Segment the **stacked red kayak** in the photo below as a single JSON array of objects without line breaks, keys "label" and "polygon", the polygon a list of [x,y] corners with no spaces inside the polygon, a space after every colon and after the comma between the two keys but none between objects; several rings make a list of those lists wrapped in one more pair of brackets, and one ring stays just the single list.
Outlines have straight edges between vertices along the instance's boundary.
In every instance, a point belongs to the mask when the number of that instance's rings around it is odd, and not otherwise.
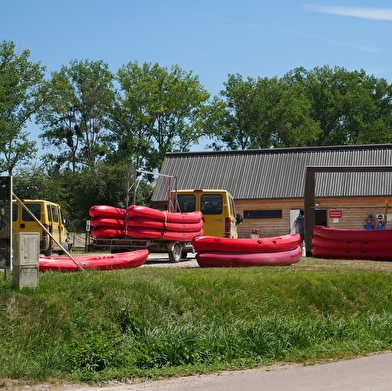
[{"label": "stacked red kayak", "polygon": [[280,266],[289,265],[298,262],[302,256],[301,239],[300,234],[291,234],[277,237],[250,239],[244,239],[222,238],[210,236],[198,237],[193,239],[192,243],[197,253],[196,258],[200,267],[238,267],[261,266]]},{"label": "stacked red kayak", "polygon": [[92,232],[93,236],[100,238],[120,238],[126,236],[137,238],[160,239],[174,241],[190,241],[197,236],[203,235],[203,221],[201,212],[181,213],[174,213],[166,211],[162,211],[143,206],[132,205],[126,209],[122,209],[100,205],[90,208],[91,224],[94,228]]},{"label": "stacked red kayak", "polygon": [[312,239],[312,254],[316,257],[336,259],[360,259],[375,260],[392,261],[392,229],[376,230],[352,229],[346,229],[330,228],[322,226],[315,226]]}]

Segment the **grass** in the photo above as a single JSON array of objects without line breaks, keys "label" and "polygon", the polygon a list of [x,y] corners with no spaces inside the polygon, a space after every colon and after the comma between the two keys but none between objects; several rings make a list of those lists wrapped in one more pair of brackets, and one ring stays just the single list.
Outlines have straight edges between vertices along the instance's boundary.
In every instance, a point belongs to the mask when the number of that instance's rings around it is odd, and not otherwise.
[{"label": "grass", "polygon": [[59,378],[63,381],[96,382],[142,378],[153,378],[211,372],[226,369],[248,368],[280,362],[296,362],[311,363],[327,359],[333,360],[392,348],[392,263],[365,261],[339,261],[304,258],[298,263],[289,267],[268,267],[235,269],[167,268],[141,268],[104,272],[68,273],[41,273],[39,287],[13,290],[10,276],[0,282],[0,378],[22,379],[35,382],[52,381]]}]

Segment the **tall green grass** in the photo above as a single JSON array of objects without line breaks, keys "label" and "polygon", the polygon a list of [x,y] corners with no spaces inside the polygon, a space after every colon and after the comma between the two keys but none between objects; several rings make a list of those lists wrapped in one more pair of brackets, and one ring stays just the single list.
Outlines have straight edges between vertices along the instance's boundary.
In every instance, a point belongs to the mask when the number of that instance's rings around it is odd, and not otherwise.
[{"label": "tall green grass", "polygon": [[294,265],[290,267],[274,267],[231,269],[185,269],[143,268],[104,272],[70,273],[42,273],[38,288],[11,289],[11,276],[0,283],[0,377],[20,378],[41,381],[56,378],[84,381],[97,381],[138,377],[155,377],[179,374],[207,372],[221,369],[253,367],[278,361],[313,361],[323,358],[336,358],[392,348],[392,274],[388,271],[351,269],[303,268]]}]

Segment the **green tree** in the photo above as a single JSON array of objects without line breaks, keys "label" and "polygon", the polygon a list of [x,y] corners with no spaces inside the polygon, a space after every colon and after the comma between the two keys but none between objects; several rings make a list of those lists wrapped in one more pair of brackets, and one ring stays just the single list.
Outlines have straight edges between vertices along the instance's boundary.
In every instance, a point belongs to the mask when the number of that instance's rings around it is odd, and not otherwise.
[{"label": "green tree", "polygon": [[0,154],[3,156],[0,160],[0,171],[7,171],[9,175],[12,175],[14,168],[20,163],[25,163],[34,158],[37,151],[35,142],[28,140],[28,133],[23,130],[43,103],[43,95],[42,91],[45,68],[38,63],[29,62],[30,50],[25,48],[18,56],[15,52],[15,44],[10,41],[3,41],[0,45]]},{"label": "green tree", "polygon": [[[89,219],[88,211],[94,205],[109,205],[121,208],[126,208],[127,191],[131,188],[132,180],[132,174],[129,178],[129,170],[128,166],[122,163],[114,164],[106,164],[103,162],[99,162],[92,168],[76,174],[72,193],[69,202],[73,207],[70,213],[72,228],[79,231],[84,229],[86,219]],[[144,181],[137,195],[137,203],[141,205],[148,205],[152,195],[152,187]],[[132,201],[130,196],[130,203]]]},{"label": "green tree", "polygon": [[64,182],[57,176],[52,176],[46,171],[45,167],[38,165],[34,165],[31,167],[17,169],[13,177],[13,191],[19,198],[30,199],[43,199],[60,204],[64,210],[68,210],[68,205],[66,200],[67,196],[66,192],[64,190]]},{"label": "green tree", "polygon": [[172,66],[170,70],[155,64],[144,63],[142,67],[136,62],[130,62],[122,67],[116,75],[120,86],[120,93],[113,111],[111,127],[113,140],[116,146],[110,158],[115,161],[124,160],[128,161],[130,166],[142,167],[152,171],[160,167],[166,152],[188,151],[190,146],[196,143],[202,135],[207,134],[208,130],[204,129],[204,121],[210,95],[201,84],[198,77],[184,71],[177,66]]},{"label": "green tree", "polygon": [[326,66],[309,70],[302,68],[297,68],[285,75],[291,84],[300,86],[308,98],[311,105],[310,115],[312,119],[320,124],[321,131],[317,145],[323,145],[370,144],[375,143],[387,143],[392,141],[392,107],[391,102],[392,88],[384,79],[380,79],[367,75],[364,70],[350,72],[341,67],[333,67]]},{"label": "green tree", "polygon": [[59,72],[53,72],[48,85],[48,99],[36,120],[43,125],[43,132],[40,136],[46,146],[55,146],[60,153],[50,156],[55,159],[59,167],[69,166],[74,174],[78,169],[91,168],[107,154],[108,146],[107,115],[112,106],[114,98],[113,75],[109,70],[107,64],[101,61],[94,62],[86,60],[82,61],[72,60],[69,67],[63,66]]},{"label": "green tree", "polygon": [[319,130],[318,124],[309,117],[310,104],[300,88],[289,84],[286,79],[270,78],[248,78],[244,81],[241,75],[237,74],[229,76],[228,81],[224,84],[226,88],[219,94],[225,99],[227,106],[226,113],[221,120],[221,131],[217,138],[219,140],[212,146],[216,149],[226,148],[233,149],[242,149],[280,147],[301,146],[316,141]]}]

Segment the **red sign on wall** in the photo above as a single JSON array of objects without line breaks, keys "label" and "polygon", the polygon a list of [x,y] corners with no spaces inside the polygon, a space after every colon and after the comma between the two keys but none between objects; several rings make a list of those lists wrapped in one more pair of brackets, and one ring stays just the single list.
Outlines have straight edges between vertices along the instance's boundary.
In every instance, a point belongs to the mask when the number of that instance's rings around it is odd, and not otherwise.
[{"label": "red sign on wall", "polygon": [[332,218],[342,218],[342,211],[329,211],[329,217]]}]

